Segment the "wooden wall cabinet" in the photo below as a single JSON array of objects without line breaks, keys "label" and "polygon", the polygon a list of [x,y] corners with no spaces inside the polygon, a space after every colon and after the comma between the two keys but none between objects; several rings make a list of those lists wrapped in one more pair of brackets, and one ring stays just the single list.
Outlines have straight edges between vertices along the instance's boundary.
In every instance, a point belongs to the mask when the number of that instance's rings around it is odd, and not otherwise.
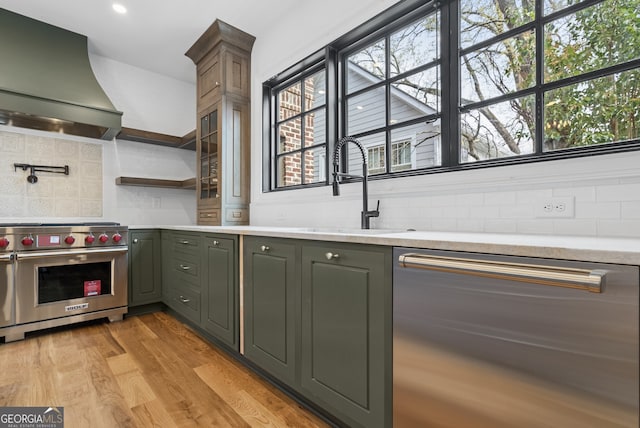
[{"label": "wooden wall cabinet", "polygon": [[250,182],[250,56],[255,37],[217,19],[185,54],[197,65],[197,119],[196,140],[198,167],[196,188],[197,194],[197,223],[203,225],[241,225],[249,223]]}]

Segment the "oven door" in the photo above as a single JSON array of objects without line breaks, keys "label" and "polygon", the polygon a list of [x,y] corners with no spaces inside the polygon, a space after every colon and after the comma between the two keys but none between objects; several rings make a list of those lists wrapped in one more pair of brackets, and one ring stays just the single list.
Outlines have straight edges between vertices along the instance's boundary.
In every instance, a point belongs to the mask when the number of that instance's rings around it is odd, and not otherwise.
[{"label": "oven door", "polygon": [[0,254],[0,327],[4,327],[12,325],[15,323],[14,317],[13,304],[14,300],[13,293],[13,254]]},{"label": "oven door", "polygon": [[42,251],[19,253],[16,264],[16,325],[127,306],[127,247],[112,248]]}]

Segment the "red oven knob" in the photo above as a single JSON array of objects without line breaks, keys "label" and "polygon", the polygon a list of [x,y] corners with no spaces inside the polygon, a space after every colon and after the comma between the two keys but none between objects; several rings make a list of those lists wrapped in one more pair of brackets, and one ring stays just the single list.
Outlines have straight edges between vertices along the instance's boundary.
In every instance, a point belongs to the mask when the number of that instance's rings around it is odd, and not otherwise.
[{"label": "red oven knob", "polygon": [[2,237],[4,238],[0,238],[0,248],[3,248],[8,247],[8,246],[10,242],[6,237]]},{"label": "red oven knob", "polygon": [[89,235],[85,237],[85,243],[90,244],[92,244],[95,240],[95,236],[93,235]]},{"label": "red oven knob", "polygon": [[117,233],[113,235],[112,240],[117,243],[121,241],[122,237],[119,233]]},{"label": "red oven knob", "polygon": [[75,238],[71,235],[65,237],[64,241],[66,244],[71,245],[75,242]]},{"label": "red oven knob", "polygon": [[102,243],[106,243],[109,239],[109,237],[105,234],[101,234],[98,239]]},{"label": "red oven knob", "polygon": [[23,246],[30,246],[34,243],[34,239],[30,236],[27,236],[22,238],[21,242]]}]

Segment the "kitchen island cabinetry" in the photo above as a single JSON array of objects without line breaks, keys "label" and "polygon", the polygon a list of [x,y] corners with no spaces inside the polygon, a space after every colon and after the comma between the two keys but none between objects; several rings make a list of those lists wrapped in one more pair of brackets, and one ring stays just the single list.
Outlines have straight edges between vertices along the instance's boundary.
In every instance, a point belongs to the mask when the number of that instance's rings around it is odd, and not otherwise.
[{"label": "kitchen island cabinetry", "polygon": [[244,238],[244,356],[287,385],[292,387],[296,386],[296,332],[298,328],[296,321],[300,316],[299,257],[300,246],[294,241],[284,239],[248,236]]},{"label": "kitchen island cabinetry", "polygon": [[159,303],[162,298],[161,265],[162,261],[161,256],[161,238],[159,230],[132,230],[129,234],[129,286],[128,307],[135,307],[150,304]]},{"label": "kitchen island cabinetry", "polygon": [[237,352],[239,351],[239,294],[238,271],[238,258],[237,254],[238,238],[234,236],[222,235],[213,235],[205,234],[203,238],[202,264],[203,268],[202,282],[202,326],[205,330]]},{"label": "kitchen island cabinetry", "polygon": [[271,238],[245,237],[244,256],[244,291],[245,353],[246,357],[312,402],[349,426],[382,427],[391,426],[391,249],[385,247]]}]

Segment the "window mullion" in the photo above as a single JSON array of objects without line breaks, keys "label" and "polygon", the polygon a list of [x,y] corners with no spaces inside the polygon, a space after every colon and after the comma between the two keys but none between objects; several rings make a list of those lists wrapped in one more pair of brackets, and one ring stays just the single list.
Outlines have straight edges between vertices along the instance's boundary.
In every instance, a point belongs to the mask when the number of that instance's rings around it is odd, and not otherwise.
[{"label": "window mullion", "polygon": [[458,46],[459,42],[459,36],[458,1],[454,1],[442,8],[441,47],[443,55],[442,60],[442,84],[443,92],[448,89],[442,98],[441,154],[442,158],[442,166],[455,166],[459,165],[460,142],[458,108],[460,82]]},{"label": "window mullion", "polygon": [[391,38],[388,33],[385,37],[385,97],[385,124],[384,124],[386,131],[384,132],[385,138],[385,144],[386,148],[384,153],[385,157],[385,173],[391,173],[391,134],[388,128],[391,120],[391,87],[390,80],[391,58]]},{"label": "window mullion", "polygon": [[541,154],[543,150],[544,126],[543,128],[544,118],[544,93],[542,89],[544,72],[544,24],[542,19],[543,11],[543,0],[535,0],[535,8],[536,56],[536,72],[535,113],[534,124],[535,122],[534,154]]}]

